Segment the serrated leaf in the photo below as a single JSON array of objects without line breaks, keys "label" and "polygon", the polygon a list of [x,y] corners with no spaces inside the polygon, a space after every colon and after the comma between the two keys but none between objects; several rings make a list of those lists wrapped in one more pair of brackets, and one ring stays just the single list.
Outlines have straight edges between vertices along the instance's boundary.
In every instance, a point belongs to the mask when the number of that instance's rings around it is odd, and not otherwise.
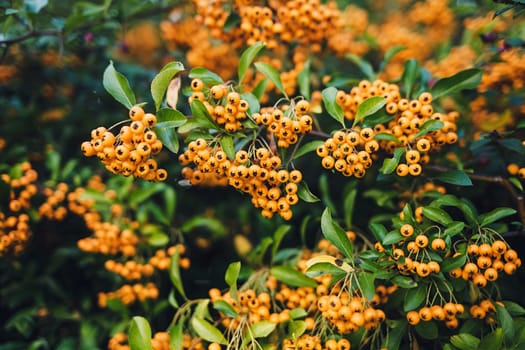
[{"label": "serrated leaf", "polygon": [[427,289],[426,290],[426,285],[419,285],[418,287],[407,290],[405,296],[403,306],[403,310],[406,312],[413,310],[415,310],[425,301]]},{"label": "serrated leaf", "polygon": [[129,109],[136,104],[136,99],[134,94],[130,87],[129,83],[126,77],[122,74],[117,71],[114,66],[111,60],[110,63],[105,70],[103,74],[103,85],[107,92],[112,96],[119,102]]},{"label": "serrated leaf", "polygon": [[439,208],[427,206],[423,208],[422,214],[427,218],[444,226],[450,225],[449,224],[453,221],[449,214],[443,210]]},{"label": "serrated leaf", "polygon": [[416,59],[410,59],[405,62],[404,69],[401,79],[401,82],[406,98],[410,98],[412,93],[413,88],[419,75],[419,65]]},{"label": "serrated leaf", "polygon": [[246,72],[249,67],[261,49],[265,48],[265,43],[261,42],[257,42],[251,46],[244,51],[241,56],[239,61],[238,70],[238,81],[240,85],[244,78]]},{"label": "serrated leaf", "polygon": [[471,186],[473,185],[471,180],[467,174],[464,171],[460,170],[451,170],[437,175],[435,178],[443,182],[459,186]]},{"label": "serrated leaf", "polygon": [[357,277],[361,291],[363,294],[363,296],[370,300],[374,297],[375,293],[375,287],[374,283],[375,279],[375,274],[366,272],[362,272],[358,274],[357,273]]},{"label": "serrated leaf", "polygon": [[485,226],[495,222],[503,218],[508,216],[513,215],[517,212],[515,209],[502,207],[503,208],[497,208],[488,213],[482,214],[479,216],[480,226]]},{"label": "serrated leaf", "polygon": [[344,113],[342,108],[336,101],[337,89],[334,87],[328,87],[323,90],[322,93],[323,102],[326,110],[332,118],[333,118],[343,126],[343,129],[345,126],[345,121]]},{"label": "serrated leaf", "polygon": [[480,339],[470,334],[466,333],[459,333],[461,334],[454,335],[450,337],[450,341],[452,345],[460,349],[461,350],[475,350],[479,349]]},{"label": "serrated leaf", "polygon": [[170,62],[164,66],[161,70],[154,78],[151,83],[150,89],[151,93],[153,99],[155,104],[156,110],[160,110],[159,109],[162,103],[167,90],[174,76],[185,69],[184,65],[180,62]]},{"label": "serrated leaf", "polygon": [[394,149],[393,157],[391,158],[385,158],[382,165],[381,170],[380,168],[381,173],[386,174],[390,174],[395,171],[398,165],[402,155],[404,154],[406,150],[405,147],[398,147]]},{"label": "serrated leaf", "polygon": [[347,236],[344,230],[336,223],[332,217],[330,208],[325,208],[322,215],[321,220],[321,229],[324,236],[327,239],[338,248],[343,255],[350,260],[354,259],[353,258],[353,245]]},{"label": "serrated leaf", "polygon": [[178,247],[176,250],[175,248],[175,252],[171,257],[170,261],[169,276],[171,281],[173,285],[182,297],[186,300],[188,300],[187,299],[181,277],[180,273],[179,260],[180,255]]},{"label": "serrated leaf", "polygon": [[179,149],[179,145],[178,136],[177,132],[172,128],[156,128],[156,127],[153,129],[158,138],[167,149],[174,153],[178,153]]},{"label": "serrated leaf", "polygon": [[365,118],[375,113],[384,107],[386,103],[386,99],[381,96],[374,96],[366,99],[358,105],[356,114],[353,123],[353,127],[359,122]]},{"label": "serrated leaf", "polygon": [[430,119],[423,123],[419,129],[419,130],[414,136],[414,138],[418,138],[425,135],[430,132],[434,131],[439,130],[443,128],[444,124],[443,122],[438,120]]},{"label": "serrated leaf", "polygon": [[215,342],[220,344],[227,345],[228,342],[220,330],[207,321],[201,318],[196,317],[192,317],[191,321],[191,325],[193,329],[197,334],[201,338],[209,342]]},{"label": "serrated leaf", "polygon": [[434,100],[440,98],[438,97],[449,95],[460,90],[467,89],[472,89],[476,88],[479,84],[481,80],[482,75],[482,71],[476,68],[472,68],[457,73],[452,76],[440,79],[435,84],[432,88],[431,91]]},{"label": "serrated leaf", "polygon": [[208,86],[224,84],[223,80],[220,76],[213,72],[205,68],[201,67],[197,67],[190,70],[189,77],[192,79],[196,78],[202,80],[203,84]]},{"label": "serrated leaf", "polygon": [[298,81],[299,91],[301,95],[308,99],[310,98],[310,67],[311,63],[310,59],[307,59],[301,71],[298,75]]},{"label": "serrated leaf", "polygon": [[294,153],[293,158],[294,160],[304,155],[314,151],[318,148],[317,147],[324,144],[324,141],[319,140],[315,140],[304,144]]},{"label": "serrated leaf", "polygon": [[279,89],[284,96],[287,97],[284,86],[283,86],[279,72],[272,66],[268,63],[264,62],[256,62],[254,64],[257,70],[261,73],[267,78],[271,81],[273,82],[277,89]]},{"label": "serrated leaf", "polygon": [[267,320],[263,320],[250,325],[250,334],[255,338],[261,338],[269,336],[275,329],[276,328],[276,324]]},{"label": "serrated leaf", "polygon": [[300,199],[308,203],[313,203],[321,201],[318,197],[311,192],[306,182],[302,181],[299,185],[298,187],[298,191],[297,193]]},{"label": "serrated leaf", "polygon": [[131,321],[128,333],[128,342],[131,350],[152,350],[151,335],[151,328],[148,321],[144,317],[138,316],[134,316]]},{"label": "serrated leaf", "polygon": [[270,274],[280,281],[290,286],[297,287],[310,287],[314,288],[317,287],[317,282],[314,280],[308,277],[299,271],[287,266],[275,266],[270,269]]},{"label": "serrated leaf", "polygon": [[225,135],[220,139],[220,143],[223,150],[226,154],[229,159],[232,160],[235,158],[235,151],[234,147],[233,138],[231,135]]}]

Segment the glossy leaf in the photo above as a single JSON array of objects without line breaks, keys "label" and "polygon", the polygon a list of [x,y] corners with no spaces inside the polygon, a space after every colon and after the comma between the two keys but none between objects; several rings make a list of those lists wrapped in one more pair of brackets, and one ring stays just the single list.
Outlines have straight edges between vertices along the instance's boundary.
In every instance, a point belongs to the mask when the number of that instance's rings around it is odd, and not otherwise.
[{"label": "glossy leaf", "polygon": [[131,321],[128,333],[128,339],[129,345],[131,350],[152,350],[151,335],[151,328],[148,321],[144,317],[138,316],[134,316]]},{"label": "glossy leaf", "polygon": [[403,308],[405,312],[418,309],[420,305],[422,305],[425,300],[427,290],[425,285],[419,285],[418,287],[407,290],[405,295],[404,300]]},{"label": "glossy leaf", "polygon": [[347,190],[344,194],[343,207],[344,211],[345,223],[346,227],[352,227],[353,215],[356,202],[357,193],[356,182],[348,188],[347,186]]},{"label": "glossy leaf", "polygon": [[184,114],[177,110],[169,108],[160,108],[156,114],[157,122],[155,127],[158,129],[171,128],[179,127],[180,126],[187,122],[187,118]]},{"label": "glossy leaf", "polygon": [[323,102],[326,110],[332,118],[333,118],[343,126],[343,129],[345,126],[345,121],[344,113],[342,108],[336,101],[337,89],[334,87],[327,87],[322,92]]},{"label": "glossy leaf", "polygon": [[470,334],[466,333],[459,333],[461,334],[454,335],[450,337],[450,341],[452,345],[453,345],[461,350],[477,350],[479,349],[480,339]]},{"label": "glossy leaf", "polygon": [[375,113],[384,107],[386,103],[386,99],[381,96],[374,96],[366,99],[358,105],[356,115],[353,122],[354,126],[366,117],[371,115]]},{"label": "glossy leaf", "polygon": [[382,242],[384,238],[388,232],[384,225],[379,223],[370,223],[368,227],[369,229],[372,233],[377,241]]},{"label": "glossy leaf", "polygon": [[301,336],[306,330],[306,325],[305,321],[301,320],[294,320],[288,323],[288,334],[290,334],[293,338],[297,338]]},{"label": "glossy leaf", "polygon": [[183,348],[183,324],[182,320],[173,325],[169,330],[170,340],[170,350],[182,350]]},{"label": "glossy leaf", "polygon": [[385,158],[382,165],[381,170],[380,168],[381,173],[386,174],[390,174],[395,171],[398,165],[402,155],[406,152],[405,147],[399,147],[395,149],[394,148],[394,153],[392,157],[393,158]]},{"label": "glossy leaf", "polygon": [[220,140],[220,144],[222,148],[222,150],[226,153],[227,157],[231,160],[235,159],[235,154],[236,154],[233,141],[233,137],[230,135],[224,135]]},{"label": "glossy leaf", "polygon": [[316,281],[308,277],[299,271],[287,266],[275,266],[270,269],[270,274],[280,281],[290,286],[299,287],[310,287],[314,288],[318,285]]},{"label": "glossy leaf", "polygon": [[374,297],[375,293],[375,287],[374,283],[375,279],[375,274],[366,272],[362,272],[356,275],[359,282],[360,287],[364,297],[365,297],[370,301]]},{"label": "glossy leaf", "polygon": [[482,71],[476,68],[472,68],[459,72],[452,76],[438,80],[432,88],[431,91],[434,100],[442,96],[446,96],[458,91],[465,89],[472,89],[476,88],[479,84],[481,80],[482,75]]},{"label": "glossy leaf", "polygon": [[451,170],[437,175],[435,178],[443,182],[459,186],[472,186],[472,182],[468,175],[463,171],[461,170]]},{"label": "glossy leaf", "polygon": [[190,70],[189,77],[192,79],[196,78],[201,80],[202,81],[204,85],[215,85],[224,84],[224,82],[220,76],[213,72],[205,68],[201,67],[197,67]]},{"label": "glossy leaf", "polygon": [[338,248],[345,257],[349,259],[353,259],[353,245],[347,236],[345,231],[336,223],[332,217],[330,208],[325,208],[321,218],[321,229],[324,236],[327,239]]},{"label": "glossy leaf", "polygon": [[197,317],[192,317],[191,321],[191,325],[193,329],[197,334],[201,338],[209,342],[216,342],[220,344],[227,345],[228,343],[226,339],[220,330],[207,321],[201,318]]},{"label": "glossy leaf", "polygon": [[416,59],[410,59],[405,62],[404,70],[401,78],[401,82],[406,98],[410,98],[412,93],[413,88],[419,75],[419,65]]},{"label": "glossy leaf", "polygon": [[276,230],[273,235],[273,239],[272,252],[271,251],[272,257],[272,261],[276,255],[282,241],[282,240],[285,236],[291,230],[292,226],[290,225],[280,225]]},{"label": "glossy leaf", "polygon": [[178,153],[179,149],[180,145],[179,147],[178,135],[174,128],[156,128],[156,127],[153,129],[158,138],[167,149],[174,153]]},{"label": "glossy leaf", "polygon": [[250,334],[255,338],[263,338],[268,336],[275,330],[276,326],[276,324],[267,320],[262,320],[257,322],[250,325]]},{"label": "glossy leaf", "polygon": [[264,62],[257,62],[253,65],[255,65],[256,69],[272,82],[281,92],[285,97],[287,96],[278,71],[272,66],[268,63]]},{"label": "glossy leaf", "polygon": [[220,299],[213,302],[213,308],[222,313],[228,317],[230,317],[234,318],[238,316],[238,313],[233,306],[229,303],[223,300]]},{"label": "glossy leaf", "polygon": [[175,76],[177,74],[185,69],[184,65],[180,62],[170,62],[164,66],[161,70],[154,78],[151,83],[150,89],[151,93],[153,99],[155,104],[156,110],[159,110],[162,103],[167,90],[170,83]]},{"label": "glossy leaf", "polygon": [[395,45],[393,46],[392,46],[388,49],[385,52],[383,60],[381,63],[381,67],[379,68],[383,69],[390,61],[396,54],[408,48],[405,47],[407,46],[399,45]]},{"label": "glossy leaf", "polygon": [[299,184],[297,193],[300,199],[308,203],[313,203],[321,201],[318,197],[311,192],[306,182],[305,183],[304,181]]},{"label": "glossy leaf", "polygon": [[461,221],[455,221],[451,223],[447,226],[447,228],[443,231],[443,235],[447,236],[452,237],[460,233],[461,233],[465,226],[465,223]]},{"label": "glossy leaf", "polygon": [[506,343],[511,344],[514,339],[516,332],[514,321],[512,317],[505,307],[495,303],[496,311],[496,316],[499,324],[503,330],[503,338]]},{"label": "glossy leaf", "polygon": [[298,75],[298,83],[299,91],[301,95],[308,99],[310,98],[310,81],[311,77],[310,68],[311,63],[310,59],[307,59],[303,66],[303,68],[299,74]]},{"label": "glossy leaf", "polygon": [[190,107],[195,120],[199,126],[203,128],[216,129],[216,125],[209,114],[206,108],[202,102],[198,100],[192,100]]},{"label": "glossy leaf", "polygon": [[455,257],[451,257],[444,260],[441,264],[441,271],[445,273],[453,270],[457,268],[462,267],[465,263],[467,258],[467,254],[462,254]]},{"label": "glossy leaf", "polygon": [[502,207],[503,208],[499,208],[495,209],[488,213],[482,214],[479,216],[480,226],[485,226],[495,222],[505,217],[513,215],[517,212],[515,209]]},{"label": "glossy leaf", "polygon": [[392,231],[385,235],[381,242],[385,246],[394,244],[401,241],[406,238],[405,237],[401,235],[401,233],[397,230],[393,231]]},{"label": "glossy leaf", "polygon": [[432,340],[437,338],[438,336],[438,327],[436,323],[437,322],[431,321],[429,322],[421,322],[414,327],[416,331],[422,338]]},{"label": "glossy leaf", "polygon": [[443,121],[431,119],[423,123],[419,129],[419,131],[414,135],[414,139],[425,135],[430,132],[442,129],[444,125]]},{"label": "glossy leaf", "polygon": [[319,140],[315,140],[304,144],[295,152],[293,159],[296,159],[304,155],[314,151],[318,148],[317,147],[324,144],[324,141]]},{"label": "glossy leaf", "polygon": [[238,83],[242,83],[246,72],[253,61],[260,51],[265,47],[265,43],[261,42],[257,42],[251,46],[244,51],[241,56],[239,61],[238,70]]},{"label": "glossy leaf", "polygon": [[240,271],[241,266],[241,262],[237,261],[238,262],[234,262],[230,263],[226,271],[225,276],[225,281],[230,287],[235,286],[237,285],[237,281]]},{"label": "glossy leaf", "polygon": [[315,278],[323,275],[330,274],[335,276],[339,275],[344,276],[347,274],[345,271],[334,264],[326,262],[317,263],[312,265],[308,267],[305,273],[308,277]]},{"label": "glossy leaf", "polygon": [[369,80],[375,80],[376,76],[376,75],[371,64],[359,56],[358,56],[354,54],[347,54],[345,57],[354,63],[361,71],[366,77]]},{"label": "glossy leaf", "polygon": [[502,328],[500,327],[501,328],[497,328],[490,333],[484,336],[479,345],[479,349],[502,349],[503,342],[504,336],[504,332]]},{"label": "glossy leaf", "polygon": [[173,285],[182,297],[186,300],[188,300],[187,299],[181,277],[180,273],[179,260],[180,255],[179,250],[177,247],[174,254],[171,257],[170,261],[169,276],[171,281]]},{"label": "glossy leaf", "polygon": [[103,85],[107,92],[115,98],[119,102],[129,109],[136,104],[136,99],[134,94],[130,87],[129,83],[126,77],[115,69],[112,60],[105,70],[103,76]]},{"label": "glossy leaf", "polygon": [[453,221],[449,214],[442,209],[435,207],[425,206],[427,207],[424,207],[422,212],[423,216],[427,218],[444,226],[446,226],[452,222],[454,222]]}]

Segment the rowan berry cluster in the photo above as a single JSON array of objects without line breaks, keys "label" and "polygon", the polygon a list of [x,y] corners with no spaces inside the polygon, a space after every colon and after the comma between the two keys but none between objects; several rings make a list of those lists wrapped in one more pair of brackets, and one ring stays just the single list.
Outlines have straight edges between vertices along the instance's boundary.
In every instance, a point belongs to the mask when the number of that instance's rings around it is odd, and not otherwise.
[{"label": "rowan berry cluster", "polygon": [[103,292],[98,293],[98,305],[102,308],[107,307],[108,300],[117,299],[121,301],[125,305],[129,305],[134,303],[137,301],[143,302],[147,299],[157,299],[159,295],[159,291],[157,287],[154,283],[150,282],[145,284],[124,285],[115,291],[105,293]]},{"label": "rowan berry cluster", "polygon": [[274,154],[266,147],[256,148],[249,152],[244,150],[236,151],[234,159],[230,160],[219,145],[213,146],[203,139],[198,139],[189,143],[186,151],[179,156],[179,161],[184,167],[192,163],[197,169],[186,167],[182,170],[182,174],[192,185],[197,185],[208,180],[210,175],[214,182],[224,183],[223,179],[227,179],[227,184],[252,196],[252,203],[256,208],[260,208],[264,217],[270,218],[275,214],[279,214],[284,220],[290,220],[293,214],[290,207],[298,203],[298,184],[302,179],[302,173],[298,170],[288,170],[282,168],[282,161],[280,157]]},{"label": "rowan berry cluster", "polygon": [[369,128],[362,129],[356,128],[351,130],[339,130],[334,133],[333,136],[325,140],[324,144],[317,147],[316,152],[318,156],[322,158],[321,164],[326,169],[333,169],[341,173],[345,176],[354,176],[358,178],[364,177],[368,168],[372,165],[373,154],[379,150],[379,143],[374,139],[375,133],[373,129]]},{"label": "rowan berry cluster", "polygon": [[114,174],[120,174],[126,176],[132,176],[152,181],[164,181],[167,177],[167,170],[159,168],[157,162],[151,156],[158,154],[162,150],[163,144],[157,137],[156,133],[151,129],[157,124],[157,119],[155,115],[151,113],[145,113],[143,109],[139,105],[132,107],[129,111],[129,117],[132,123],[121,127],[119,132],[116,136],[109,130],[104,127],[99,127],[91,131],[91,140],[83,142],[81,146],[82,152],[86,157],[97,156],[105,166],[107,170]]},{"label": "rowan berry cluster", "polygon": [[424,306],[417,310],[412,310],[407,312],[406,317],[409,324],[414,326],[423,321],[427,322],[432,320],[444,322],[446,327],[452,329],[458,327],[459,323],[457,316],[461,315],[466,310],[462,304],[451,302],[447,302],[442,305],[437,304],[426,306]]},{"label": "rowan berry cluster", "polygon": [[252,117],[258,125],[265,125],[270,133],[276,137],[277,141],[277,146],[283,148],[287,148],[291,145],[295,144],[299,141],[299,137],[312,131],[313,119],[308,113],[310,109],[310,105],[308,101],[304,100],[300,100],[291,107],[284,111],[281,109],[272,107],[263,109],[258,113],[254,113]]},{"label": "rowan berry cluster", "polygon": [[66,183],[62,182],[58,184],[57,183],[56,188],[48,187],[43,190],[43,192],[46,198],[45,202],[40,205],[38,212],[40,216],[52,220],[63,220],[67,214],[67,209],[64,203],[68,195],[69,187]]},{"label": "rowan berry cluster", "polygon": [[485,287],[487,283],[496,281],[499,277],[499,273],[503,272],[509,275],[514,274],[516,270],[520,267],[522,263],[516,250],[510,248],[506,242],[500,239],[492,240],[489,239],[484,243],[479,244],[474,242],[468,245],[467,252],[467,260],[464,266],[458,268],[450,271],[449,275],[455,278],[461,278],[472,281],[477,287]]}]

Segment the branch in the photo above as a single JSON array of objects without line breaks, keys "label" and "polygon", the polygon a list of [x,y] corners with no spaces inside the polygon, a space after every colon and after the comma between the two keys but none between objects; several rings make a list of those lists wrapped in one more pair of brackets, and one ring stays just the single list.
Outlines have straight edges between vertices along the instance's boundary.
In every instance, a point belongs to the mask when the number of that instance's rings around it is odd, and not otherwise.
[{"label": "branch", "polygon": [[27,40],[31,38],[39,37],[44,36],[60,36],[62,32],[60,30],[54,29],[48,29],[50,30],[46,30],[36,31],[34,30],[22,35],[8,39],[2,40],[0,40],[0,44],[3,45],[10,45]]},{"label": "branch", "polygon": [[[512,184],[507,178],[500,176],[495,176],[483,174],[466,173],[470,179],[480,181],[500,184],[510,195],[514,201],[518,212],[519,217],[521,222],[525,225],[525,198],[523,194],[518,192]],[[447,172],[453,170],[447,167],[436,165],[427,165],[426,169],[442,173]]]}]

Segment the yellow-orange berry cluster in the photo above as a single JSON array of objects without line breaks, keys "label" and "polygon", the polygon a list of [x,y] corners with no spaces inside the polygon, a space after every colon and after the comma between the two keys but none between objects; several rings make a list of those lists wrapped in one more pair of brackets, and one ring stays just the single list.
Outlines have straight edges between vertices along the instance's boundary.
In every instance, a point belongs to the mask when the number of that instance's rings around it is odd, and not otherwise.
[{"label": "yellow-orange berry cluster", "polygon": [[77,242],[78,247],[85,252],[107,254],[115,255],[121,253],[127,256],[133,256],[136,252],[136,246],[139,240],[138,238],[131,229],[121,229],[119,225],[108,222],[99,222],[94,230],[94,236],[81,239]]},{"label": "yellow-orange berry cluster", "polygon": [[98,293],[98,303],[100,307],[105,308],[107,305],[108,300],[117,299],[121,301],[124,305],[129,305],[137,301],[143,302],[147,299],[157,299],[159,295],[159,291],[157,287],[154,283],[148,282],[150,283],[144,284],[124,285],[115,291],[105,293],[103,292]]},{"label": "yellow-orange berry cluster", "polygon": [[479,287],[485,287],[488,282],[492,282],[497,280],[501,272],[511,275],[520,267],[522,263],[516,250],[510,248],[505,241],[497,239],[491,242],[489,241],[480,244],[474,243],[469,244],[467,248],[468,259],[464,266],[460,267],[449,272],[452,277],[465,279],[470,281]]},{"label": "yellow-orange berry cluster", "polygon": [[0,256],[6,255],[10,253],[17,254],[21,253],[32,234],[29,224],[29,216],[24,213],[6,216],[5,214],[0,212]]},{"label": "yellow-orange berry cluster", "polygon": [[512,176],[519,176],[520,179],[525,180],[525,167],[520,167],[518,164],[514,163],[510,163],[507,167],[507,169],[508,173]]},{"label": "yellow-orange berry cluster", "polygon": [[91,140],[83,142],[81,146],[84,155],[88,157],[93,156],[97,156],[105,166],[107,170],[114,174],[120,174],[126,176],[132,176],[153,181],[164,181],[167,177],[167,170],[159,168],[157,162],[151,156],[158,154],[162,149],[163,145],[152,128],[156,125],[157,119],[155,115],[151,113],[145,113],[143,109],[139,106],[133,106],[129,112],[130,124],[121,127],[119,133],[115,135],[104,127],[99,127],[91,131]]},{"label": "yellow-orange berry cluster", "polygon": [[379,143],[374,139],[375,133],[372,128],[362,128],[364,129],[340,130],[336,131],[333,136],[325,140],[324,144],[317,147],[316,152],[318,156],[322,158],[321,163],[325,169],[333,169],[345,176],[354,176],[361,179],[366,174],[366,170],[372,165],[372,160],[373,154],[379,150]]},{"label": "yellow-orange berry cluster", "polygon": [[324,346],[321,337],[317,335],[304,334],[297,338],[288,339],[284,339],[282,350],[305,349],[311,349],[320,350],[324,349],[329,350],[351,350],[351,343],[348,339],[344,338],[337,339],[329,339],[324,342]]},{"label": "yellow-orange berry cluster", "polygon": [[488,299],[483,299],[472,305],[469,309],[470,315],[474,318],[480,319],[484,319],[486,323],[493,325],[496,323],[496,304],[502,307],[506,307],[503,303],[499,301],[494,302]]},{"label": "yellow-orange berry cluster", "polygon": [[287,148],[291,145],[297,143],[300,135],[303,135],[312,131],[313,119],[308,113],[310,109],[309,101],[301,100],[296,103],[291,114],[278,108],[268,108],[260,111],[262,113],[254,113],[252,116],[257,124],[267,126],[267,130],[277,138],[277,146],[283,148]]},{"label": "yellow-orange berry cluster", "polygon": [[67,214],[67,207],[63,204],[65,201],[68,195],[69,186],[65,183],[61,182],[54,188],[49,187],[45,188],[43,192],[46,197],[45,202],[41,204],[38,210],[40,216],[52,220],[63,220]]},{"label": "yellow-orange berry cluster", "polygon": [[443,321],[448,328],[458,328],[459,322],[457,316],[462,314],[465,310],[463,304],[451,302],[447,302],[442,305],[438,304],[424,306],[416,310],[407,311],[406,317],[409,324],[414,326],[423,321],[427,322],[432,320],[439,321]]},{"label": "yellow-orange berry cluster", "polygon": [[242,99],[240,93],[233,91],[228,91],[228,86],[224,84],[214,85],[205,89],[203,82],[199,79],[192,79],[190,86],[193,92],[188,99],[190,105],[193,100],[199,100],[204,104],[208,112],[213,119],[228,132],[234,132],[243,128],[242,121],[247,118],[247,112],[249,108],[249,104],[247,100]]},{"label": "yellow-orange berry cluster", "polygon": [[226,178],[229,185],[252,196],[252,204],[257,208],[261,208],[261,212],[264,217],[270,218],[276,213],[286,220],[290,220],[293,214],[290,207],[298,203],[298,184],[302,179],[302,173],[298,170],[281,169],[282,161],[280,157],[273,154],[268,148],[262,147],[254,149],[251,153],[244,150],[236,151],[234,159],[230,160],[220,146],[211,147],[205,139],[198,139],[188,144],[188,149],[179,156],[179,162],[183,165],[195,164],[196,169],[189,170],[183,169],[182,173],[192,184],[197,185],[204,181],[210,173],[213,177]]},{"label": "yellow-orange berry cluster", "polygon": [[[130,350],[130,346],[126,343],[128,342],[128,338],[127,333],[119,332],[114,334],[108,343],[108,350]],[[152,350],[170,350],[170,336],[168,332],[156,332],[151,340]],[[200,338],[193,338],[188,334],[184,333],[182,339],[182,350],[203,350],[204,348]],[[213,350],[210,347],[209,350]]]},{"label": "yellow-orange berry cluster", "polygon": [[123,264],[112,259],[110,259],[105,262],[104,266],[107,270],[115,273],[121,276],[127,280],[135,280],[140,279],[143,277],[147,277],[152,275],[154,271],[154,267],[150,264],[140,264],[133,260],[128,260]]},{"label": "yellow-orange berry cluster", "polygon": [[35,183],[38,178],[38,174],[36,170],[32,168],[31,162],[24,162],[15,168],[20,170],[21,174],[13,176],[13,177],[6,173],[0,175],[0,179],[10,187],[9,196],[9,203],[8,208],[11,212],[16,213],[21,212],[19,211],[29,209],[31,206],[30,200],[38,192],[37,186]]},{"label": "yellow-orange berry cluster", "polygon": [[160,270],[167,270],[170,265],[171,258],[178,248],[179,256],[179,266],[184,269],[188,269],[190,266],[190,260],[186,257],[182,257],[186,251],[186,247],[182,244],[178,244],[165,249],[158,249],[155,253],[150,259],[149,262],[152,266]]}]

